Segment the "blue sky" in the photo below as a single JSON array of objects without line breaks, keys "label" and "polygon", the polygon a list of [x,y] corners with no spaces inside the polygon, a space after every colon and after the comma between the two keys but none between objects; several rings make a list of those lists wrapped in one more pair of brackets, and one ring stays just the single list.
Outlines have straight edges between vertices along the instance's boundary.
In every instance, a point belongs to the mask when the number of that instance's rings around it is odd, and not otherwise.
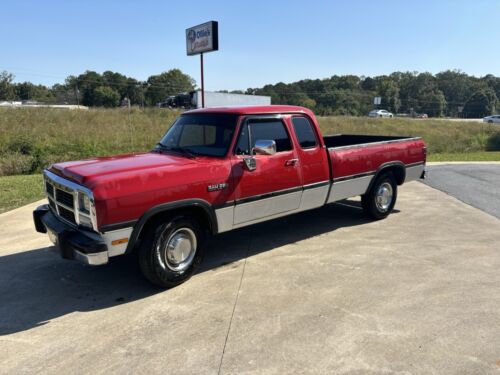
[{"label": "blue sky", "polygon": [[95,1],[6,1],[1,4],[0,41],[0,69],[14,73],[18,82],[26,80],[49,85],[63,81],[67,75],[80,73],[88,69],[100,72],[110,69],[144,81],[150,75],[177,67],[200,82],[199,56],[185,56],[185,28],[210,20],[219,20],[220,51],[205,55],[205,85],[208,90],[259,87],[267,83],[290,82],[306,78],[323,78],[338,74],[377,75],[400,71],[428,71],[434,73],[448,69],[457,69],[479,76],[491,73],[500,76],[500,1],[425,0],[415,1],[392,0],[366,1],[294,1],[253,0],[249,1],[145,1]]}]

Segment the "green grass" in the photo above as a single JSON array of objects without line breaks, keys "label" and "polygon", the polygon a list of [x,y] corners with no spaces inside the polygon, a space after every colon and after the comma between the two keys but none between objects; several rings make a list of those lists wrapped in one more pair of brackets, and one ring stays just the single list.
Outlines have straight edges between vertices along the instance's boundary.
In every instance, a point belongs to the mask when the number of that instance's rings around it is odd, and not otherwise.
[{"label": "green grass", "polygon": [[471,153],[448,153],[432,154],[428,156],[428,161],[434,162],[453,161],[500,161],[500,152],[473,152]]},{"label": "green grass", "polygon": [[320,117],[319,120],[322,131],[326,134],[346,133],[357,134],[390,135],[413,136],[419,136],[423,138],[427,146],[429,155],[440,154],[472,154],[487,151],[500,151],[500,126],[475,122],[465,122],[436,119],[419,120],[403,118],[384,119],[361,117]]},{"label": "green grass", "polygon": [[43,180],[40,174],[34,175],[8,176],[0,177],[0,213],[16,208],[43,198],[44,194],[43,189]]},{"label": "green grass", "polygon": [[[49,164],[56,162],[123,153],[148,151],[153,147],[178,115],[178,111],[164,110],[153,108],[143,110],[136,108],[130,109],[117,109],[63,110],[44,108],[0,108],[0,176],[36,173]],[[481,157],[480,153],[487,151],[500,151],[500,126],[482,123],[451,121],[439,119],[416,120],[403,118],[385,119],[362,117],[333,116],[317,118],[324,134],[348,133],[355,134],[373,134],[422,136],[427,145],[429,154],[432,159],[437,154],[448,155],[462,154],[464,158]]]},{"label": "green grass", "polygon": [[92,157],[150,150],[158,141],[178,115],[177,111],[150,109],[143,110],[137,109],[117,109],[65,110],[37,108],[0,108],[0,175],[30,174],[39,171],[45,166],[58,161],[73,160]]},{"label": "green grass", "polygon": [[[33,201],[42,197],[42,181],[39,173],[42,168],[54,162],[131,152],[140,152],[150,150],[158,141],[178,115],[178,111],[152,109],[96,109],[71,111],[43,108],[0,108],[0,177],[0,198],[0,213]],[[401,118],[387,119],[336,116],[318,118],[322,131],[326,134],[348,133],[353,134],[371,134],[421,136],[427,144],[430,161],[500,161],[500,127],[483,123],[436,120],[417,120]]]}]

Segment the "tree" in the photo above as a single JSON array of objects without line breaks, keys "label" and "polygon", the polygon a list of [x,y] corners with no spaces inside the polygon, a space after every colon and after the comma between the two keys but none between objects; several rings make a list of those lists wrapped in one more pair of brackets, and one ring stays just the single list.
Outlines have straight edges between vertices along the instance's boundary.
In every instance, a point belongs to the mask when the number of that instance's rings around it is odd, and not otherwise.
[{"label": "tree", "polygon": [[104,86],[100,86],[95,88],[93,94],[94,105],[98,106],[111,107],[115,107],[119,105],[120,101],[120,96],[119,92],[114,89],[110,87]]},{"label": "tree", "polygon": [[6,71],[2,71],[1,73],[0,71],[0,100],[11,100],[15,99],[14,86],[13,88],[12,82],[14,78],[14,76]]},{"label": "tree", "polygon": [[495,94],[495,93],[491,88],[487,87],[477,91],[469,98],[465,104],[464,109],[464,113],[465,117],[474,118],[479,118],[484,117],[496,112],[496,110],[498,103],[498,99]]},{"label": "tree", "polygon": [[378,94],[382,99],[382,107],[387,109],[392,112],[397,113],[399,110],[401,104],[399,96],[399,88],[396,82],[391,78],[386,76],[378,77],[375,79],[376,84],[376,89]]},{"label": "tree", "polygon": [[442,117],[446,106],[446,100],[444,94],[438,89],[433,90],[420,92],[418,98],[418,104],[416,108],[417,112],[425,113],[433,117]]},{"label": "tree", "polygon": [[54,84],[50,90],[51,94],[55,99],[56,103],[61,104],[78,104],[79,102],[78,94],[76,90],[76,85],[60,84]]},{"label": "tree", "polygon": [[22,100],[31,100],[45,102],[45,103],[52,102],[55,98],[51,91],[46,87],[42,85],[35,85],[29,82],[19,83],[14,85],[16,95],[17,99]]},{"label": "tree", "polygon": [[477,84],[475,79],[458,70],[448,70],[437,74],[436,75],[436,79],[438,87],[443,93],[447,102],[449,103],[447,113],[450,116],[457,116],[459,112],[458,110],[467,100],[470,96],[477,88],[474,88]]},{"label": "tree", "polygon": [[99,87],[104,86],[104,81],[102,77],[99,73],[92,71],[87,71],[75,78],[71,76],[67,78],[67,84],[74,87],[78,89],[80,98],[81,104],[88,106],[92,106],[97,105],[94,97],[95,89]]},{"label": "tree", "polygon": [[168,96],[175,95],[182,92],[188,92],[194,90],[195,86],[195,80],[187,74],[182,73],[182,71],[178,69],[172,69],[157,75],[150,76],[147,81],[147,87],[145,95],[147,101],[150,105],[154,105],[165,100]]}]

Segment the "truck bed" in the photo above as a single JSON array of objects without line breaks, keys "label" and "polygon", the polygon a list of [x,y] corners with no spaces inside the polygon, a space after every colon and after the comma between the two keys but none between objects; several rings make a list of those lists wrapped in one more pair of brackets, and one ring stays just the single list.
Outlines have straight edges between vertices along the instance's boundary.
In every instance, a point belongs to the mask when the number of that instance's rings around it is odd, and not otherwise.
[{"label": "truck bed", "polygon": [[398,183],[418,179],[424,170],[425,154],[425,147],[421,138],[417,137],[387,136],[359,135],[335,135],[323,137],[330,162],[331,173],[333,184],[328,202],[336,201],[357,195],[361,195],[366,192],[372,179],[380,168],[389,164],[396,164],[404,168],[404,173],[399,174],[402,178]]},{"label": "truck bed", "polygon": [[390,143],[394,142],[413,139],[413,137],[397,136],[390,136],[368,135],[360,135],[338,134],[340,135],[325,136],[323,137],[325,144],[327,148],[341,148],[339,147],[366,146],[373,144]]}]

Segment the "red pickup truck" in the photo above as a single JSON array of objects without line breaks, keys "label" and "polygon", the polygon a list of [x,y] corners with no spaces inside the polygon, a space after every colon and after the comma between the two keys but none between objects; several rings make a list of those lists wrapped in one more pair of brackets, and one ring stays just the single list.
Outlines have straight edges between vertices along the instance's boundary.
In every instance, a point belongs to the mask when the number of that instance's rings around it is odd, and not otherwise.
[{"label": "red pickup truck", "polygon": [[44,171],[45,185],[48,203],[33,211],[36,230],[49,235],[62,257],[79,260],[92,265],[106,264],[111,257],[137,251],[141,270],[152,283],[165,287],[172,287],[185,281],[196,271],[203,257],[208,236],[287,215],[320,207],[333,202],[360,195],[364,212],[374,219],[386,218],[395,205],[398,185],[423,177],[427,150],[421,138],[409,137],[353,135],[322,136],[315,115],[309,109],[293,106],[244,107],[200,109],[183,113],[151,152],[58,163]]}]

